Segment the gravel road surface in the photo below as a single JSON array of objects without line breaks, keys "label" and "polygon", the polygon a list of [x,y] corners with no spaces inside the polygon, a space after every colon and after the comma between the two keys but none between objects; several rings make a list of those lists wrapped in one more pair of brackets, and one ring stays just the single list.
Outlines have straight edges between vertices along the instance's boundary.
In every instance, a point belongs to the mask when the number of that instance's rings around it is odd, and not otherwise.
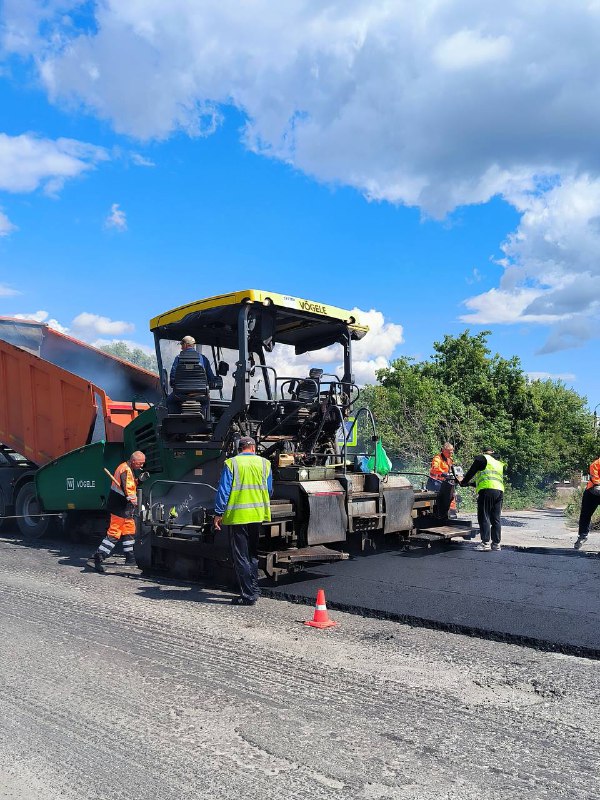
[{"label": "gravel road surface", "polygon": [[117,565],[111,575],[101,576],[82,568],[89,549],[55,541],[28,548],[6,537],[0,540],[0,799],[6,800],[149,800],[193,800],[363,798],[474,799],[596,798],[600,751],[597,704],[600,685],[600,662],[336,612],[340,627],[320,632],[299,624],[311,615],[308,608],[265,598],[254,608],[229,606],[229,593],[197,586],[147,580]]}]

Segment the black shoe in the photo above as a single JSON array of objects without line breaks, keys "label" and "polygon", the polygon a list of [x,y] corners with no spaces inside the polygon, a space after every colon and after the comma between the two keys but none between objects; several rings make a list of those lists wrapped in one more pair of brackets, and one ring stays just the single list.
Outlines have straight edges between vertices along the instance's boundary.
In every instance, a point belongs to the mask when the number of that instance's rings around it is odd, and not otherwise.
[{"label": "black shoe", "polygon": [[98,553],[95,553],[93,557],[94,564],[94,568],[98,573],[103,574],[105,573],[105,569],[102,564],[103,560],[102,556]]},{"label": "black shoe", "polygon": [[242,597],[235,597],[231,599],[231,604],[235,605],[239,605],[252,606],[256,604],[256,600],[249,600]]},{"label": "black shoe", "polygon": [[582,548],[583,546],[587,541],[587,537],[578,536],[578,538],[574,544],[574,549],[578,550]]},{"label": "black shoe", "polygon": [[132,553],[128,553],[125,557],[125,562],[124,560],[125,565],[130,565],[134,566],[136,565],[136,561],[134,556]]}]

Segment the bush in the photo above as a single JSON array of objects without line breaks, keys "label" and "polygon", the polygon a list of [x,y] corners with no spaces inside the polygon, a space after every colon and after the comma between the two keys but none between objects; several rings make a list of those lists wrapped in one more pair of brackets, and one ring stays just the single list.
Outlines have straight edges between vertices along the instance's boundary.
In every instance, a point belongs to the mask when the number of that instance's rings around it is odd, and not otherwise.
[{"label": "bush", "polygon": [[542,489],[535,486],[527,488],[516,488],[507,484],[504,499],[504,508],[515,510],[534,509],[542,508],[546,505],[547,501],[553,497],[554,493],[552,489]]},{"label": "bush", "polygon": [[[579,518],[581,503],[584,487],[576,490],[571,497],[565,509],[565,515],[568,521],[572,524],[577,524]],[[600,506],[592,517],[591,530],[600,530]]]},{"label": "bush", "polygon": [[[505,489],[503,508],[506,510],[518,510],[543,508],[547,502],[553,495],[553,491],[540,489],[535,487],[527,489],[518,489],[506,484]],[[476,493],[473,489],[465,488],[459,489],[461,496],[460,510],[464,513],[475,512],[477,507]]]}]

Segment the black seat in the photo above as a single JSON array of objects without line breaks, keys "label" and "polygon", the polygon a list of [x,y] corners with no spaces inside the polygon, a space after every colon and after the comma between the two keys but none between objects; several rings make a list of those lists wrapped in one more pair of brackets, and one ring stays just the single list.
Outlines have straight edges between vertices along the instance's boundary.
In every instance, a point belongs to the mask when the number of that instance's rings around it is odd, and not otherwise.
[{"label": "black seat", "polygon": [[307,380],[299,382],[296,392],[296,398],[304,404],[311,404],[318,396],[319,392],[317,383],[312,380]]},{"label": "black seat", "polygon": [[172,383],[173,399],[181,404],[182,413],[195,413],[202,414],[206,420],[210,419],[209,383],[206,370],[197,351],[193,349],[187,349],[180,353],[178,362]]}]

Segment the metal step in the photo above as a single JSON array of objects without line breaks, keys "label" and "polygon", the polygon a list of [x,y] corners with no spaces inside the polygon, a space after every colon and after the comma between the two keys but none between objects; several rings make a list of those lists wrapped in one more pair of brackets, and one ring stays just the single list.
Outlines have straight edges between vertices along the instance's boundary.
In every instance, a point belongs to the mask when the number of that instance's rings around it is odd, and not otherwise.
[{"label": "metal step", "polygon": [[454,525],[445,525],[426,528],[419,528],[411,538],[418,538],[423,534],[427,535],[422,537],[428,539],[432,537],[439,540],[444,539],[450,539],[456,537],[460,537],[471,536],[472,532],[471,527],[461,527]]},{"label": "metal step", "polygon": [[278,551],[276,555],[276,564],[281,565],[308,562],[315,562],[328,563],[336,561],[347,560],[349,557],[348,553],[333,550],[322,545],[317,545],[304,548],[293,548],[283,551]]}]

